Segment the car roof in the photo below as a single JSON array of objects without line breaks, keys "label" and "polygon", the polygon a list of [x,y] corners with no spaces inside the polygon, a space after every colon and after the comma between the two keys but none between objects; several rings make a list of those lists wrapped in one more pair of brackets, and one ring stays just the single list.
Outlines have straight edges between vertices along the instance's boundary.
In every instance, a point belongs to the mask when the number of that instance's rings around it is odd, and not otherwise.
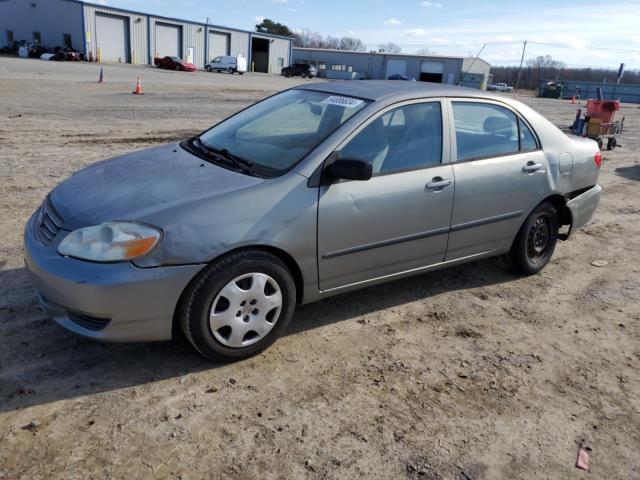
[{"label": "car roof", "polygon": [[344,81],[335,81],[302,85],[294,88],[299,89],[317,91],[360,98],[375,101],[394,101],[413,98],[442,97],[447,96],[457,97],[501,98],[477,89],[430,82],[401,82],[390,80],[346,80]]}]

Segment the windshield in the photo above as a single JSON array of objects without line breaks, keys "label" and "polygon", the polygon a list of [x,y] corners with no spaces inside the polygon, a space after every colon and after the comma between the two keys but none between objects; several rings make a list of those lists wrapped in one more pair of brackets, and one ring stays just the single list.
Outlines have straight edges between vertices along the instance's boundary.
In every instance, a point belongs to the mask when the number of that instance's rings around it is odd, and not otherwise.
[{"label": "windshield", "polygon": [[283,92],[254,105],[219,124],[200,136],[200,140],[206,147],[226,152],[250,162],[265,173],[271,175],[277,175],[291,168],[347,120],[367,105],[368,101],[320,92],[293,89]]}]

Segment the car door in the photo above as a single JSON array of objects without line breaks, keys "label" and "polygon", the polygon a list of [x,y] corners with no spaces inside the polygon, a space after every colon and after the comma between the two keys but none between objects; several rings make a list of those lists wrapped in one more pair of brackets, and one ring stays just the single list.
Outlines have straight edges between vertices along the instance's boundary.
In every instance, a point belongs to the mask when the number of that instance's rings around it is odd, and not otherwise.
[{"label": "car door", "polygon": [[449,141],[448,121],[442,121],[446,118],[443,100],[425,102],[407,102],[390,107],[377,114],[348,137],[337,149],[340,158],[366,160],[372,164],[373,176],[369,181],[338,181],[320,187],[318,213],[318,252],[320,290],[326,291],[361,283],[442,262],[446,251],[454,189],[452,167],[449,163]]},{"label": "car door", "polygon": [[453,167],[456,185],[451,224],[451,231],[446,259],[453,260],[470,256],[504,252],[508,250],[525,218],[534,207],[550,193],[547,176],[548,166],[546,158],[532,129],[516,112],[502,103],[473,99],[452,99],[450,103],[453,135],[452,149]]}]

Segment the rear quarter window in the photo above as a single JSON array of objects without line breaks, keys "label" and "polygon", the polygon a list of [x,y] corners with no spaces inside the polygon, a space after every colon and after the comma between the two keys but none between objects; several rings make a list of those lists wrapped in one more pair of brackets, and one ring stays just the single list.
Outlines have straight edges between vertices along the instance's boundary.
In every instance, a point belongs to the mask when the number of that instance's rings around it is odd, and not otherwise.
[{"label": "rear quarter window", "polygon": [[518,117],[520,137],[520,151],[530,151],[535,150],[539,148],[535,137],[532,132],[526,124]]}]

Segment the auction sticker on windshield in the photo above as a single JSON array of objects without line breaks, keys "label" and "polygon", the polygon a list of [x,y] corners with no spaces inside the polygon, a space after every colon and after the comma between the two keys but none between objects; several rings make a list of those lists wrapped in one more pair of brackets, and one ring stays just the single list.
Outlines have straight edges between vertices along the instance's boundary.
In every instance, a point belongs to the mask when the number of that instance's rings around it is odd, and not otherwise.
[{"label": "auction sticker on windshield", "polygon": [[327,98],[321,103],[340,106],[348,108],[354,108],[365,102],[362,100],[348,97],[340,96],[331,96]]}]

